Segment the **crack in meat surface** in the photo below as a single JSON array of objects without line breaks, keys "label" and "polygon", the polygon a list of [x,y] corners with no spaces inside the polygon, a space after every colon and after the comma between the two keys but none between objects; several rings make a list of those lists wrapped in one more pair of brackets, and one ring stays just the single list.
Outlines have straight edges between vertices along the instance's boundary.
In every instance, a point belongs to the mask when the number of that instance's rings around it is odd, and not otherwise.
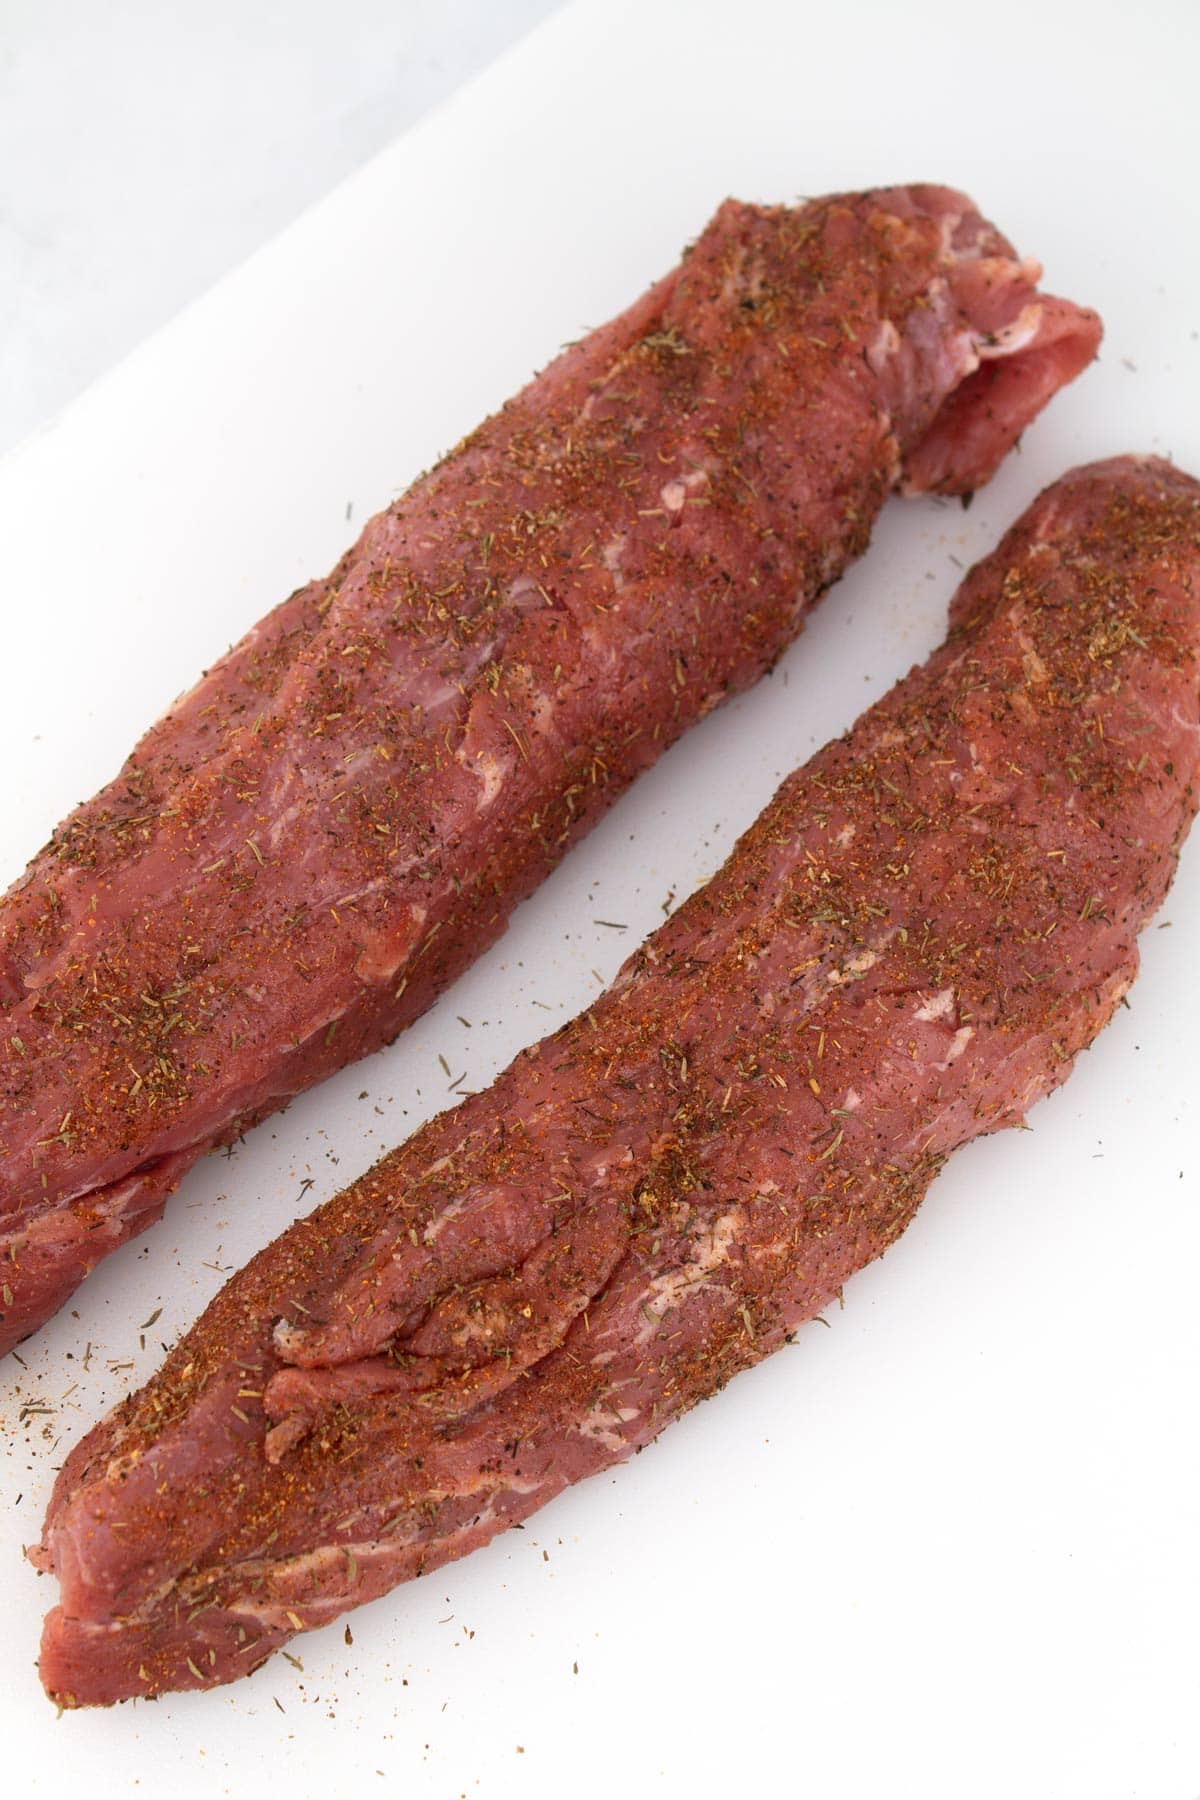
[{"label": "crack in meat surface", "polygon": [[[508,916],[618,793],[688,725],[772,664],[821,592],[864,547],[876,512],[893,486],[962,492],[982,482],[1049,396],[1092,358],[1100,335],[1096,316],[1036,292],[1037,275],[960,194],[919,186],[838,197],[791,210],[726,203],[680,265],[620,318],[578,343],[376,519],[328,578],[299,591],[251,631],[140,743],[114,782],[68,819],[0,905],[0,1354],[46,1319],[102,1257],[153,1221],[186,1167],[327,1074],[389,1041],[502,932]],[[978,385],[1001,365],[1012,372],[1004,391]]]},{"label": "crack in meat surface", "polygon": [[1200,485],[1159,460],[1126,458],[1076,471],[1048,490],[957,593],[946,644],[785,783],[718,873],[632,956],[611,989],[583,1016],[519,1057],[492,1087],[444,1114],[262,1253],[225,1287],[152,1381],[81,1442],[62,1470],[36,1560],[59,1577],[62,1603],[47,1618],[40,1672],[50,1693],[72,1705],[231,1681],[298,1633],[483,1543],[578,1479],[627,1457],[693,1404],[775,1348],[903,1230],[947,1155],[979,1134],[1020,1123],[1027,1108],[1063,1080],[1134,979],[1138,930],[1163,899],[1196,804],[1200,756]]}]

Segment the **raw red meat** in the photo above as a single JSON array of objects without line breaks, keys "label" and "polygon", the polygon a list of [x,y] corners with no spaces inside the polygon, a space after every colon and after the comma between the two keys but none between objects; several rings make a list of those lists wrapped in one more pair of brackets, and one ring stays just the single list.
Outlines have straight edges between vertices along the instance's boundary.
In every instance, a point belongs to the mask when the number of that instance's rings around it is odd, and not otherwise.
[{"label": "raw red meat", "polygon": [[577,344],[372,524],[331,575],[285,600],[144,738],[114,783],[68,819],[0,907],[0,1355],[49,1316],[101,1258],[154,1221],[189,1164],[335,1069],[386,1044],[505,929],[507,917],[639,770],[709,708],[768,669],[824,587],[863,549],[876,511],[895,484],[960,492],[986,479],[1023,426],[1097,351],[1097,317],[1035,293],[1037,276],[959,193],[917,186],[816,202],[796,211],[726,204],[680,266],[612,324]]},{"label": "raw red meat", "polygon": [[42,1681],[66,1705],[233,1680],[289,1638],[489,1540],[580,1478],[631,1455],[675,1417],[776,1347],[902,1231],[947,1155],[977,1135],[1020,1123],[1027,1107],[1062,1081],[1134,979],[1138,930],[1161,901],[1196,805],[1200,773],[1200,485],[1161,461],[1125,459],[1075,472],[1047,491],[957,594],[947,644],[781,788],[717,876],[645,943],[590,1012],[521,1056],[492,1088],[445,1114],[264,1252],[227,1285],[152,1381],[82,1442],[63,1468],[36,1560],[62,1583],[43,1641]]},{"label": "raw red meat", "polygon": [[[1036,276],[963,197],[935,187],[842,197],[791,210],[726,204],[680,266],[618,320],[571,349],[367,529],[329,578],[295,594],[256,628],[141,742],[115,782],[69,818],[0,906],[0,1354],[53,1313],[99,1260],[153,1221],[189,1164],[332,1071],[388,1042],[501,932],[510,913],[629,781],[696,718],[769,667],[823,589],[864,546],[878,506],[896,483],[958,491],[985,480],[1023,426],[1095,353],[1096,316],[1035,293]],[[1016,371],[999,395],[986,371],[1004,360]]]}]

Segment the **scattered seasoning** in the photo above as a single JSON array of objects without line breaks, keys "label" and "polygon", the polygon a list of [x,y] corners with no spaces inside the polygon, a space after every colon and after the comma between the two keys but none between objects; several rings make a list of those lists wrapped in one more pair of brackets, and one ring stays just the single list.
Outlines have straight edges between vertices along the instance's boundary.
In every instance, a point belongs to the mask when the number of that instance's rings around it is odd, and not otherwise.
[{"label": "scattered seasoning", "polygon": [[[920,670],[863,734],[814,759],[750,829],[721,883],[708,889],[702,940],[684,919],[637,953],[625,986],[551,1039],[555,1082],[562,1085],[569,1122],[561,1137],[571,1148],[552,1175],[567,1195],[547,1240],[562,1288],[541,1268],[545,1293],[568,1295],[571,1318],[582,1299],[605,1308],[613,1258],[645,1267],[650,1281],[664,1275],[663,1318],[644,1305],[641,1314],[657,1328],[637,1371],[636,1397],[655,1409],[638,1423],[623,1419],[598,1358],[610,1353],[611,1311],[600,1310],[597,1334],[589,1346],[589,1304],[582,1305],[583,1328],[547,1366],[546,1414],[531,1417],[531,1437],[555,1428],[553,1379],[590,1382],[586,1424],[616,1439],[609,1417],[643,1439],[678,1410],[717,1388],[760,1352],[777,1327],[767,1274],[752,1295],[761,1325],[760,1341],[750,1303],[736,1302],[736,1280],[760,1275],[758,1261],[746,1255],[748,1232],[772,1233],[764,1247],[783,1253],[789,1270],[821,1267],[824,1303],[828,1304],[828,1271],[851,1227],[858,1250],[873,1257],[902,1231],[942,1159],[932,1148],[931,1117],[960,1095],[966,1058],[929,1061],[928,1048],[945,1049],[945,1014],[914,1023],[915,996],[951,995],[952,1019],[969,1019],[981,1045],[992,1019],[1000,1019],[1006,1053],[1074,1029],[1052,976],[1073,965],[1069,955],[1107,943],[1083,894],[1102,868],[1105,891],[1114,882],[1110,862],[1147,886],[1160,867],[1144,844],[1123,835],[1127,812],[1145,797],[1117,724],[1135,700],[1112,686],[1120,670],[1129,671],[1133,646],[1159,645],[1163,628],[1155,609],[1171,582],[1158,580],[1159,567],[1173,558],[1157,532],[1149,548],[1157,575],[1152,583],[1125,573],[1147,532],[1110,516],[1106,526],[1124,553],[1120,559],[1093,558],[1106,580],[1080,579],[1069,609],[1054,606],[1044,588],[1054,577],[1023,572],[1019,535],[1001,596],[1034,635],[1055,696],[1054,728],[1012,723],[1018,700],[1036,712],[1047,703],[1036,680],[1022,683],[1018,660],[973,637],[970,621],[958,626],[954,663],[932,688],[922,686]],[[631,389],[665,368],[673,402],[667,412],[669,450],[682,432],[704,432],[714,498],[724,508],[723,521],[748,543],[745,568],[738,568],[736,626],[744,631],[738,655],[764,655],[781,629],[775,617],[782,605],[791,630],[794,594],[813,585],[787,505],[773,490],[780,484],[772,434],[791,413],[798,381],[809,382],[833,359],[847,370],[853,359],[844,347],[874,328],[876,294],[857,292],[830,257],[816,224],[811,251],[789,240],[788,255],[802,281],[770,282],[757,269],[753,289],[743,293],[719,354],[754,374],[755,432],[740,432],[745,418],[717,418],[708,433],[704,383],[712,380],[713,353],[707,341],[694,348],[670,326],[647,335],[624,356],[631,369],[592,389],[603,430],[599,435],[577,420],[578,443],[565,453],[561,419],[550,436],[531,427],[526,440],[481,437],[480,468],[496,455],[496,482],[517,483],[537,512],[505,518],[495,532],[443,555],[440,537],[416,541],[431,552],[427,579],[388,565],[363,572],[392,608],[389,643],[431,629],[451,669],[457,652],[469,648],[459,666],[479,668],[479,647],[508,646],[519,630],[504,611],[515,574],[540,566],[552,587],[568,586],[579,560],[569,535],[575,465],[592,459],[592,480],[607,494],[621,487],[621,517],[629,520],[647,579],[661,586],[665,612],[683,569],[717,580],[703,556],[671,547],[672,535],[686,541],[690,525],[633,524],[633,520],[660,521],[664,509],[639,504],[655,499],[663,444],[641,445],[614,382],[625,381]],[[432,1172],[401,1152],[401,1178],[385,1165],[356,1190],[355,1230],[380,1222],[430,1251],[434,1276],[422,1298],[470,1306],[473,1276],[435,1261],[447,1253],[424,1223],[454,1194],[545,1176],[537,1161],[536,1109],[512,1105],[489,1140],[459,1146]],[[316,759],[332,746],[338,772],[328,785],[330,832],[365,877],[382,880],[405,845],[401,800],[380,796],[347,773],[342,789],[343,746],[359,744],[365,720],[358,712],[376,646],[332,641],[308,720]],[[85,1021],[127,1044],[135,1087],[121,1090],[127,1115],[140,1126],[158,1109],[167,1120],[197,1073],[191,1062],[192,1027],[202,1032],[208,995],[158,995],[131,981],[110,984],[106,967]],[[820,1019],[816,1052],[829,1098],[844,1096],[849,1077],[873,1070],[867,1044],[885,1042],[902,1073],[895,1090],[909,1109],[904,1167],[881,1161],[887,1141],[865,1148],[840,1125],[824,1148],[796,1123],[815,1111],[802,1092],[821,1098],[821,1085],[811,1071],[806,1021]],[[581,1189],[580,1164],[619,1144],[632,1119],[639,1134],[633,1175],[646,1177],[615,1224],[604,1267],[590,1291],[576,1286],[584,1260],[570,1202]],[[605,736],[581,771],[575,796],[536,801],[543,813],[526,813],[522,827],[552,861],[578,825],[592,785],[625,779],[631,770],[629,752]],[[294,1506],[314,1464],[331,1484],[357,1480],[354,1409],[332,1404],[321,1414],[301,1456],[280,1464],[278,1488]],[[136,1400],[119,1428],[152,1440],[164,1415],[175,1421],[194,1390],[203,1394],[216,1342],[210,1316],[195,1329],[195,1361],[176,1362]],[[337,954],[366,939],[365,967],[373,967],[369,920],[344,900],[314,942],[302,916],[289,928],[287,955],[311,972],[337,930]],[[274,1269],[281,1291],[310,1291],[320,1325],[329,1322],[328,1237],[314,1230],[311,1239],[289,1240],[288,1261]],[[842,555],[856,554],[889,477],[882,447],[877,462],[845,471]],[[383,1322],[394,1330],[397,1304],[372,1266],[351,1284],[338,1325],[352,1322],[369,1338],[376,1301],[384,1302]],[[227,957],[212,950],[211,981],[235,967],[245,979],[219,1003],[257,1008],[257,964],[266,954],[261,934],[247,928],[248,943]],[[1070,832],[1071,857],[1039,855],[1032,826],[1063,811],[1051,805],[1070,768],[1066,748],[1076,752],[1071,783],[1082,802],[1062,830]],[[434,766],[446,766],[462,742],[451,731],[431,733],[413,708],[413,719],[396,724],[398,770],[414,743]],[[461,685],[464,704],[488,706],[488,691],[516,694],[523,665],[497,652],[489,676]],[[430,955],[421,997],[453,968],[454,946],[429,953],[442,923],[438,919],[409,961]],[[1133,582],[1140,632],[1110,633],[1115,587]],[[529,1443],[515,1438],[502,1447],[487,1444],[487,1480],[510,1466],[520,1478]],[[400,1530],[420,1497],[420,1531],[436,1541],[440,1495],[423,1496],[415,1480]],[[517,1380],[537,1380],[544,1371],[519,1367],[489,1344],[484,1369]],[[823,836],[831,819],[860,825],[844,856],[833,856]],[[481,887],[475,918],[492,928],[503,921],[504,898]],[[722,1032],[694,1034],[685,1017],[702,1004],[721,1020]],[[305,602],[305,631],[315,630],[336,597],[332,589],[318,603]],[[794,1157],[796,1175],[767,1192],[758,1154],[777,1174]],[[1156,803],[1176,799],[1169,765],[1152,778]],[[452,1376],[452,1400],[470,1396],[478,1364]],[[988,721],[979,757],[966,732],[975,716]],[[761,248],[767,276],[784,249],[767,235]],[[963,806],[942,766],[962,775],[972,804]],[[529,1298],[508,1307],[505,1325],[534,1314]],[[236,857],[229,882],[253,886],[256,878]],[[91,866],[78,856],[73,824],[63,837],[74,868]],[[1156,678],[1169,687],[1174,664],[1166,653],[1156,660]],[[1019,751],[1024,767],[999,758],[990,739]],[[638,1001],[648,990],[665,1003],[639,1016]],[[838,230],[853,231],[853,206],[841,203]],[[715,1306],[697,1307],[695,1289],[708,1281]],[[697,1035],[692,1068],[674,1046]],[[571,600],[581,611],[594,602],[585,582]],[[712,246],[695,249],[688,269],[702,269]],[[1043,787],[1037,798],[1022,798],[1012,781]],[[1087,711],[1103,697],[1111,729]],[[560,621],[538,611],[538,630],[551,634]],[[948,829],[962,854],[962,863],[945,857]],[[1050,1039],[1064,1060],[1074,1034]],[[359,1565],[347,1548],[347,1581],[356,1583]],[[283,1301],[284,1314],[312,1314],[298,1301]],[[845,1117],[847,1108],[821,1108],[822,1121]],[[541,1105],[549,1084],[522,1089]],[[538,1050],[517,1068],[547,1067]],[[478,1412],[455,1445],[469,1447]],[[383,728],[372,706],[369,743]],[[680,695],[671,730],[687,720]],[[823,1190],[796,1199],[796,1187],[817,1185]],[[517,731],[505,722],[526,761],[529,755]],[[561,518],[551,519],[550,499],[562,501]],[[878,1112],[878,1083],[864,1104]],[[468,782],[471,770],[458,765],[453,779]],[[623,932],[625,924],[599,919],[598,925]],[[750,215],[736,215],[743,234],[750,230]],[[305,1629],[300,1616],[285,1615],[296,1631]],[[822,1166],[803,1182],[805,1162]],[[268,1250],[255,1279],[272,1267]],[[260,866],[263,856],[250,837],[246,840]],[[402,1368],[405,1354],[391,1352],[392,1365]],[[683,657],[676,667],[677,686],[683,687]],[[88,1128],[82,1105],[74,1128]],[[169,1054],[161,1042],[168,1029],[173,1033]],[[544,1443],[535,1443],[534,1457],[547,1455]],[[627,404],[643,405],[640,387]],[[893,725],[898,743],[878,726]],[[1000,1115],[981,1115],[980,1129]],[[1052,735],[1053,757],[1041,754]],[[124,1083],[126,1063],[113,1063]],[[399,1001],[408,977],[393,990]],[[114,1532],[129,1522],[114,1516]],[[338,1511],[352,1495],[338,1494]],[[600,616],[596,633],[610,629]]]},{"label": "scattered seasoning", "polygon": [[528,762],[529,758],[527,749],[519,733],[507,719],[503,722],[524,760]]}]

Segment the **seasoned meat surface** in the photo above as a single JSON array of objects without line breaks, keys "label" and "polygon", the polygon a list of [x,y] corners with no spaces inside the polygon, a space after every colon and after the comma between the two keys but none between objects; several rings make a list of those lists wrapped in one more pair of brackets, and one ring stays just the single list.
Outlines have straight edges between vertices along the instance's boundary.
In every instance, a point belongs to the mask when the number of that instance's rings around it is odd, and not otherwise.
[{"label": "seasoned meat surface", "polygon": [[229,1283],[151,1381],[81,1443],[63,1469],[36,1559],[61,1581],[61,1603],[47,1619],[40,1672],[48,1690],[69,1705],[233,1680],[289,1638],[483,1543],[579,1479],[630,1456],[682,1412],[775,1348],[903,1230],[947,1155],[979,1134],[1010,1126],[1066,1076],[1134,979],[1138,931],[1163,898],[1196,804],[1200,754],[1200,485],[1159,460],[1127,458],[1076,471],[1048,490],[957,593],[946,644],[785,783],[715,878],[647,941],[590,1011],[518,1058],[493,1087],[446,1113],[267,1249]]},{"label": "seasoned meat surface", "polygon": [[626,784],[698,716],[764,672],[799,628],[807,608],[865,544],[876,511],[892,487],[968,489],[986,478],[1025,423],[1095,353],[1096,317],[1036,293],[1036,275],[962,196],[934,187],[842,196],[793,210],[726,204],[681,264],[620,318],[575,346],[368,527],[330,577],[298,592],[248,634],[139,745],[115,781],[66,821],[0,906],[0,1353],[54,1312],[97,1261],[153,1221],[189,1164],[330,1072],[388,1042],[501,932],[510,913]]}]

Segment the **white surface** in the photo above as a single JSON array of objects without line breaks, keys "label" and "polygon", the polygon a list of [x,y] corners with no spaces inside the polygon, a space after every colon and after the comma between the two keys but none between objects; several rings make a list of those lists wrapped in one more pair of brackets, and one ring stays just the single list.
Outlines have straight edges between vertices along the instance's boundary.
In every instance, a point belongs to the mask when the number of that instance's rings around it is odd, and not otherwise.
[{"label": "white surface", "polygon": [[[0,1728],[7,1792],[125,1797],[135,1792],[538,1796],[772,1794],[839,1800],[1192,1800],[1200,1790],[1200,1505],[1196,1026],[1200,956],[1200,840],[1190,845],[1131,1003],[1028,1132],[982,1142],[955,1159],[902,1243],[847,1288],[845,1309],[689,1417],[628,1468],[577,1489],[484,1552],[353,1615],[353,1648],[337,1625],[239,1687],[55,1722],[33,1678],[39,1613],[53,1594],[20,1560],[64,1448],[186,1326],[221,1279],[298,1210],[320,1200],[447,1097],[438,1052],[477,1085],[591,994],[676,893],[707,876],[775,782],[939,639],[959,563],[984,551],[1047,479],[1084,457],[1153,447],[1200,467],[1200,267],[1194,200],[1196,23],[1190,6],[1061,12],[1010,3],[999,20],[946,4],[810,17],[760,0],[675,7],[594,0],[561,15],[173,325],[0,472],[5,587],[4,852],[13,875],[56,817],[113,769],[137,730],[279,595],[332,561],[355,526],[566,339],[607,316],[669,263],[727,190],[762,199],[914,176],[965,185],[1024,249],[1044,255],[1050,287],[1100,306],[1109,325],[1102,363],[1057,403],[975,507],[893,504],[870,549],[772,679],[691,734],[566,862],[491,954],[394,1048],[309,1095],[237,1151],[192,1172],[162,1226],[109,1263],[0,1379],[0,1491],[6,1627],[0,1649]],[[145,1352],[137,1328],[162,1305]],[[55,1410],[19,1421],[31,1396]]]},{"label": "white surface", "polygon": [[210,0],[4,0],[0,4],[0,452],[34,430],[99,374],[551,11],[558,0]]}]

